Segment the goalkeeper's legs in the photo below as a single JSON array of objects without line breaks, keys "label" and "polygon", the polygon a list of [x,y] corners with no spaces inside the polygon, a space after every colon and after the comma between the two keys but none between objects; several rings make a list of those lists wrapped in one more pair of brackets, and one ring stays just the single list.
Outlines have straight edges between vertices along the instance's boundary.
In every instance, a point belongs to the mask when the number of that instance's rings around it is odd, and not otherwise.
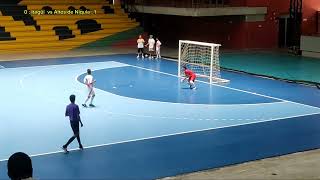
[{"label": "goalkeeper's legs", "polygon": [[89,106],[91,107],[95,107],[93,104],[93,100],[95,96],[94,90],[91,97],[91,100]]},{"label": "goalkeeper's legs", "polygon": [[193,80],[189,80],[189,83],[190,89],[196,89],[196,88],[195,84]]}]

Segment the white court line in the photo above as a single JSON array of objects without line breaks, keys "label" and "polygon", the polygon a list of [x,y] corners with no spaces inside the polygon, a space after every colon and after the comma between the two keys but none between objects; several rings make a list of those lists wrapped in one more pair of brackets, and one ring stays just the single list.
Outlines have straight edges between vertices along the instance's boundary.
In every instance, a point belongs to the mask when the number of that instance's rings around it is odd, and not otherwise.
[{"label": "white court line", "polygon": [[[113,61],[109,61],[113,63],[114,63],[114,62],[118,64],[119,64],[119,66],[109,67],[94,68],[90,69],[92,70],[92,72],[100,70],[108,69],[117,68],[126,67],[130,66],[126,64]],[[78,78],[82,75],[87,73],[85,72],[83,72],[83,73],[76,76],[75,79],[78,83],[79,81],[78,82]],[[81,83],[83,84],[85,83],[82,83],[80,80],[80,84]],[[121,67],[120,65],[121,63]]]},{"label": "white court line", "polygon": [[[243,118],[227,118],[220,119],[216,117],[212,118],[190,118],[182,117],[166,116],[150,115],[127,113],[119,113],[106,110],[102,110],[104,113],[117,116],[128,116],[140,118],[150,118],[155,119],[153,118],[164,119],[172,119],[181,120],[198,121],[230,121],[243,120]],[[245,119],[248,120],[263,120],[267,118],[261,118],[259,119]],[[286,118],[290,117],[292,116],[289,116],[285,117],[281,117],[285,119]],[[282,103],[284,103],[283,101]],[[272,119],[271,117],[270,119]],[[320,115],[320,112],[319,113]]]},{"label": "white court line", "polygon": [[26,74],[23,75],[22,78],[21,77],[19,81],[21,88],[24,88],[24,83],[23,83],[26,78],[30,76],[34,75],[42,71],[46,71],[45,70],[57,68],[58,67],[48,67],[50,68],[46,68],[35,71],[30,73]]},{"label": "white court line", "polygon": [[[312,113],[301,115],[291,116],[278,118],[263,120],[253,122],[237,124],[225,126],[218,127],[212,128],[208,128],[199,130],[189,131],[182,132],[169,134],[165,135],[153,136],[144,138],[140,138],[131,140],[121,141],[112,143],[108,143],[97,145],[90,146],[84,147],[84,149],[88,149],[100,147],[115,145],[119,144],[123,144],[133,142],[148,140],[154,139],[179,135],[190,134],[200,132],[208,131],[217,129],[221,129],[234,127],[260,123],[272,121],[276,121],[285,119],[294,118],[300,117],[313,115],[318,114],[320,114],[320,112],[318,113]],[[34,154],[35,155],[30,155],[30,157],[36,157],[46,155],[50,155],[64,152],[62,150],[60,151],[56,151],[44,153]],[[75,149],[71,149],[68,151],[73,151],[80,150],[77,148],[73,148]],[[9,159],[2,159],[0,162],[6,161]]]},{"label": "white court line", "polygon": [[58,67],[72,65],[84,65],[88,64],[86,65],[99,64],[105,64],[110,62],[119,64],[123,64],[123,66],[128,66],[127,64],[118,62],[116,61],[100,61],[96,62],[85,62],[73,63],[59,64],[45,65],[29,66],[13,67],[7,67],[4,69],[27,69],[43,67]]},{"label": "white court line", "polygon": [[[165,135],[149,137],[125,141],[119,141],[119,142],[103,144],[85,147],[85,149],[93,148],[97,147],[114,145],[116,144],[120,144],[138,141],[146,140],[164,137],[186,134],[198,132],[224,128],[240,126],[265,122],[278,120],[290,118],[301,117],[311,115],[318,114],[320,113],[309,113],[311,114],[306,114],[288,117],[284,117],[272,119],[258,121],[254,122],[239,124],[232,125],[213,128],[209,128],[200,130],[193,131],[189,131],[177,133]],[[50,152],[46,153],[31,155],[31,157],[54,154],[64,152],[62,151],[53,151],[55,152]],[[162,72],[144,68],[135,66],[132,67],[134,67],[147,70],[172,76],[178,77],[178,76]],[[260,94],[245,91],[227,87],[223,86],[220,87],[236,90],[243,92],[245,92],[251,94],[259,95]],[[304,104],[297,103],[277,98],[273,98],[274,99],[278,99],[283,101],[285,102],[289,102],[297,104],[304,105]],[[74,63],[77,64],[90,64],[88,63]],[[7,161],[7,159],[2,159],[4,160],[0,160],[0,162],[3,161]],[[74,151],[78,149],[70,149],[70,151]],[[60,65],[49,65],[52,66],[62,66]],[[209,83],[201,81],[200,82],[209,84]],[[267,98],[268,96],[260,95]],[[317,107],[310,106],[310,107],[317,108]],[[65,65],[70,65],[68,64],[62,64]],[[44,66],[38,66],[41,67],[46,67]],[[304,106],[308,106],[310,105],[306,105]],[[123,64],[125,63],[120,63]],[[127,65],[130,66],[132,65]],[[101,68],[104,69],[106,68]],[[273,97],[269,97],[270,98],[271,98]]]},{"label": "white court line", "polygon": [[[150,71],[175,77],[179,77],[176,75],[167,73],[150,69],[145,68],[137,66],[127,64],[118,62],[116,61],[108,61],[106,62],[97,62],[79,63],[62,64],[56,65],[51,65],[39,66],[21,67],[16,67],[19,68],[25,68],[44,67],[59,67],[67,65],[79,65],[100,64],[104,64],[110,62],[118,63],[119,64],[123,64],[123,66],[120,66],[118,67],[129,66],[133,67]],[[313,106],[295,102],[274,97],[248,91],[238,89],[220,85],[216,84],[211,84],[207,82],[203,81],[197,80],[199,82],[211,85],[220,87],[237,91],[255,95],[272,99],[282,101],[300,105],[308,107],[315,108],[320,110],[320,108],[318,107]],[[17,69],[15,68],[5,68],[8,69]],[[81,75],[79,75],[74,79],[78,80],[76,79]],[[22,82],[24,80],[20,80],[20,85]],[[107,69],[105,68],[100,68],[103,69]],[[95,70],[100,70],[98,69],[97,69]],[[22,86],[23,88],[23,83]],[[159,102],[158,100],[157,102]],[[208,105],[210,105],[209,103]]]},{"label": "white court line", "polygon": [[[105,64],[110,62],[119,64],[119,65],[121,64],[121,66],[115,66],[118,67],[128,66],[127,64],[121,63],[115,61],[106,61],[108,62],[104,62],[82,63],[77,63],[63,64],[53,65],[35,66],[20,67],[12,68],[5,68],[8,69],[13,69],[26,68],[24,69],[37,68],[42,67],[45,69],[41,69],[24,75],[23,76],[20,80],[20,85],[23,89],[24,87],[23,82],[25,78],[29,77],[30,76],[45,70],[57,68],[64,66],[68,66],[68,65],[72,66],[77,65],[88,65]],[[100,69],[104,69],[106,68],[102,68]],[[100,70],[99,68],[98,70]]]},{"label": "white court line", "polygon": [[[224,88],[229,89],[236,91],[237,91],[250,94],[259,96],[267,98],[281,101],[286,102],[287,102],[300,105],[309,107],[319,109],[320,111],[320,108],[318,107],[313,106],[300,103],[295,102],[274,97],[261,94],[248,91],[235,88],[233,88],[216,84],[211,84],[207,82],[198,80],[196,80],[196,81],[207,84]],[[149,71],[154,72],[171,76],[180,78],[176,75],[159,71],[145,68],[137,66],[127,64],[129,65],[127,66],[131,66],[139,69],[143,69]]]},{"label": "white court line", "polygon": [[[177,77],[179,76],[163,72],[145,68],[127,64],[118,62],[116,61],[104,61],[100,62],[95,62],[77,63],[73,63],[49,65],[40,66],[42,65],[36,66],[17,67],[13,68],[5,68],[8,69],[12,69],[25,68],[44,67],[56,66],[73,65],[77,65],[82,64],[80,65],[87,64],[92,64],[101,63],[101,64],[109,62],[115,62],[121,64],[138,68],[150,71],[168,75],[171,76]],[[210,84],[210,83],[198,80],[196,81],[201,82],[207,84],[216,86],[233,90],[247,93],[255,95],[272,99],[291,103],[300,105],[304,106],[309,107],[320,109],[319,107],[317,107],[300,103],[295,102],[274,97],[260,94],[248,91],[238,89],[225,86],[223,86],[216,84]],[[167,59],[166,57],[165,59]]]},{"label": "white court line", "polygon": [[[117,96],[129,99],[132,99],[142,101],[146,101],[160,103],[177,104],[186,105],[186,106],[190,105],[203,106],[241,106],[255,106],[259,105],[274,104],[284,103],[288,103],[287,101],[273,102],[260,103],[248,104],[193,104],[174,102],[168,102],[160,101],[150,100],[140,99],[129,97],[119,95],[109,92],[108,93],[115,95],[116,96]],[[74,78],[77,84],[78,83],[85,84],[78,80],[81,75],[86,73],[83,73],[78,75]],[[99,70],[110,69],[112,69],[112,66],[111,68],[107,68],[103,67],[105,68],[100,68],[92,69],[92,72]],[[132,66],[127,64],[121,63],[124,65],[122,66],[118,66],[121,67],[128,67]],[[104,92],[107,92],[103,90],[102,90],[98,88],[94,87],[95,89],[96,90]],[[115,66],[114,68],[116,68]],[[201,80],[200,82],[202,82]]]}]

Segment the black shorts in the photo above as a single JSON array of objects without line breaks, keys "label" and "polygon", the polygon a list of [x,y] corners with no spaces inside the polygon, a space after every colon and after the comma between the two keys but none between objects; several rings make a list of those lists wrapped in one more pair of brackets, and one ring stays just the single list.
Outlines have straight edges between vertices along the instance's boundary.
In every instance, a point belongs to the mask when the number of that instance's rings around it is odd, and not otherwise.
[{"label": "black shorts", "polygon": [[138,53],[144,53],[144,48],[138,48]]},{"label": "black shorts", "polygon": [[71,120],[70,124],[74,134],[78,134],[79,132],[79,121],[73,122]]}]

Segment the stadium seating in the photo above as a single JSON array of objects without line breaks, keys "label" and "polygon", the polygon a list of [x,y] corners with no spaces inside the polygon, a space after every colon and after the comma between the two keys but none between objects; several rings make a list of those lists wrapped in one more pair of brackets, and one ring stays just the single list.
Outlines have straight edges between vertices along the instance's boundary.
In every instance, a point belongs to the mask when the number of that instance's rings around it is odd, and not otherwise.
[{"label": "stadium seating", "polygon": [[57,0],[53,1],[49,0],[23,0],[19,2],[13,3],[12,2],[0,5],[0,53],[21,52],[35,51],[68,50],[81,46],[118,33],[132,29],[138,26],[137,22],[128,18],[128,15],[121,9],[120,5],[113,5],[110,1],[100,0]]}]

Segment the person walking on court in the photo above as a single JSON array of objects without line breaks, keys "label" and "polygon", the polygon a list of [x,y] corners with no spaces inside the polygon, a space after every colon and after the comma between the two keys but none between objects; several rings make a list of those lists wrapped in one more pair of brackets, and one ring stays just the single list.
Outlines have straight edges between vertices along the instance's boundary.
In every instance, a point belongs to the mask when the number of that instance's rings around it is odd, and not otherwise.
[{"label": "person walking on court", "polygon": [[80,136],[79,124],[80,122],[82,128],[83,126],[83,124],[80,117],[80,112],[79,108],[77,104],[75,104],[75,95],[70,95],[70,98],[69,98],[71,102],[66,108],[65,116],[68,116],[70,121],[70,123],[73,133],[74,134],[62,148],[66,154],[67,152],[68,154],[67,146],[76,138],[77,138],[77,142],[78,140],[80,150],[83,150],[83,147],[81,143]]}]

